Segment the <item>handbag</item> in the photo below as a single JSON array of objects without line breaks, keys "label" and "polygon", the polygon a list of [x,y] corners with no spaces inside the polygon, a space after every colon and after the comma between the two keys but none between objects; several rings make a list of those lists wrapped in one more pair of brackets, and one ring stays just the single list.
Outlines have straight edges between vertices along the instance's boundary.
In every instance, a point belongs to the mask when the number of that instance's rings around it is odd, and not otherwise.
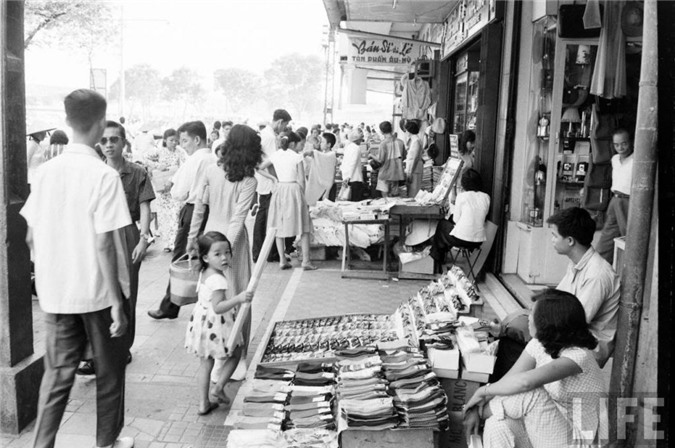
[{"label": "handbag", "polygon": [[200,264],[191,260],[189,254],[185,254],[171,263],[169,271],[170,275],[170,298],[171,302],[179,306],[183,306],[197,302],[197,289],[200,273]]},{"label": "handbag", "polygon": [[343,201],[349,201],[351,198],[351,187],[348,185],[342,185],[342,186],[338,195],[338,200]]}]

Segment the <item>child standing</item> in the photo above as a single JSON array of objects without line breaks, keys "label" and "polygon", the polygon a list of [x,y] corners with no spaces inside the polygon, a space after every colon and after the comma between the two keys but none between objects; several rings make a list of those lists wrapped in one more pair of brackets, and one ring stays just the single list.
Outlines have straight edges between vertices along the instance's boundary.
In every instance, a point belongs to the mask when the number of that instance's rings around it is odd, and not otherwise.
[{"label": "child standing", "polygon": [[219,402],[228,404],[229,400],[222,390],[239,362],[244,341],[241,334],[237,336],[237,345],[233,353],[228,353],[225,347],[233,327],[238,305],[252,301],[253,294],[245,291],[235,297],[229,297],[227,280],[224,271],[228,270],[232,256],[230,243],[222,233],[211,231],[198,238],[199,254],[201,269],[198,291],[198,301],[195,305],[187,328],[185,346],[187,350],[199,356],[201,361],[198,376],[200,397],[198,415],[206,415],[219,406],[217,402],[211,402],[209,393],[210,377],[215,359],[226,359],[221,373],[211,395]]},{"label": "child standing", "polygon": [[[301,137],[293,131],[284,131],[280,137],[280,149],[258,166],[258,173],[267,177],[271,177],[264,170],[270,165],[274,166],[279,181],[271,198],[268,219],[268,228],[276,228],[276,245],[279,253],[284,253],[284,238],[301,236],[302,264],[303,270],[314,270],[318,268],[310,263],[310,244],[309,240],[312,224],[306,199],[304,194],[305,186],[305,180],[302,155],[296,152],[296,145],[301,141]],[[280,263],[280,269],[290,269],[291,265],[283,257]]]}]

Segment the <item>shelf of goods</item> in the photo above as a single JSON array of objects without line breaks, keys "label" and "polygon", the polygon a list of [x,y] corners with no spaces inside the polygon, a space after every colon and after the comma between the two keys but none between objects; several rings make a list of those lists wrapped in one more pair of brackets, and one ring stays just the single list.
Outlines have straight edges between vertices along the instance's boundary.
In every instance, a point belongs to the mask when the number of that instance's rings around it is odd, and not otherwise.
[{"label": "shelf of goods", "polygon": [[[445,274],[430,283],[400,305],[392,315],[358,314],[276,322],[264,342],[254,376],[244,383],[225,424],[233,428],[230,448],[253,446],[262,441],[269,446],[287,447],[310,442],[324,447],[383,446],[403,441],[409,446],[434,447],[434,431],[441,431],[448,436],[457,432],[457,417],[447,393],[454,387],[466,387],[471,381],[455,384],[446,378],[460,378],[460,370],[476,366],[484,370],[490,366],[490,349],[485,344],[487,322],[469,316],[473,307],[482,305],[482,300],[460,267],[454,266]],[[382,431],[375,439],[369,435],[373,431]],[[386,435],[389,430],[395,431],[395,436]],[[239,434],[244,429],[250,434]]]}]

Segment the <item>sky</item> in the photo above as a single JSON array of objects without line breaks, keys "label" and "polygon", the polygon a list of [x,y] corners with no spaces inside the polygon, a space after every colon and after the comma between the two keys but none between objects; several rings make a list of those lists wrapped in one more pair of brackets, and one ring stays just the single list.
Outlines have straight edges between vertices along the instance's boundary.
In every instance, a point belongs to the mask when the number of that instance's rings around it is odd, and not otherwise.
[{"label": "sky", "polygon": [[[323,56],[322,41],[323,26],[329,24],[322,0],[116,0],[114,10],[121,10],[116,5],[123,4],[123,63],[126,68],[139,63],[149,63],[166,76],[175,68],[186,65],[198,71],[208,80],[217,68],[238,67],[261,73],[280,55],[295,52]],[[85,54],[32,47],[26,53],[27,82],[52,85],[89,84],[88,61]],[[93,66],[107,69],[109,85],[118,78],[122,62],[121,43],[116,43],[111,49],[94,55]],[[47,70],[46,67],[59,67],[59,70]]]}]

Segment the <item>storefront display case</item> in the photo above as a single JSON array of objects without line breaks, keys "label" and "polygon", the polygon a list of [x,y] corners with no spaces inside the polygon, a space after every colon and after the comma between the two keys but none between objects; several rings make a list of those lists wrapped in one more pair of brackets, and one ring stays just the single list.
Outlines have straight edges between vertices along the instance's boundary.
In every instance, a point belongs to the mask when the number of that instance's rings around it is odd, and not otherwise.
[{"label": "storefront display case", "polygon": [[453,90],[454,94],[453,109],[453,134],[460,134],[466,130],[472,130],[476,128],[476,123],[478,106],[479,60],[479,53],[475,51],[468,51],[458,57],[455,66],[455,74]]}]

